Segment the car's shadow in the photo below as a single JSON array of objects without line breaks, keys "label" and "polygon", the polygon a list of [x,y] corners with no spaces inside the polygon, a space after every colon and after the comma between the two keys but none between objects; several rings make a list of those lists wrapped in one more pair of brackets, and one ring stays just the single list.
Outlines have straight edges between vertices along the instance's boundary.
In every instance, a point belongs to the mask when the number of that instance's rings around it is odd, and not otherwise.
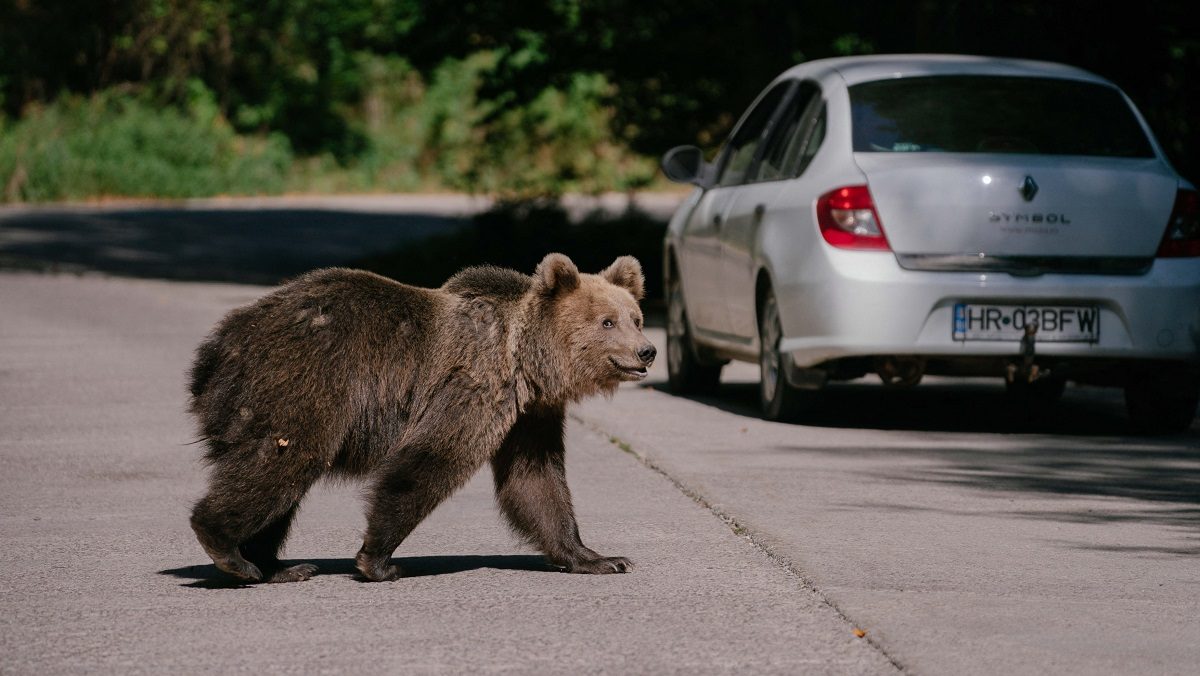
[{"label": "car's shadow", "polygon": [[[532,572],[560,572],[559,568],[550,565],[540,555],[452,555],[448,556],[416,556],[395,558],[391,561],[402,569],[404,578],[425,577],[460,573],[484,569],[525,571]],[[191,581],[180,586],[209,589],[240,588],[248,585],[224,573],[211,564],[202,564],[158,571],[158,574]],[[283,561],[285,565],[308,563],[316,565],[319,569],[315,577],[333,575],[349,577],[362,582],[367,581],[356,568],[354,559],[303,559]]]},{"label": "car's shadow", "polygon": [[[903,389],[887,388],[877,383],[859,382],[831,384],[821,391],[812,406],[792,422],[796,424],[829,428],[945,432],[1011,433],[1039,433],[1078,436],[1117,436],[1135,434],[1126,414],[1121,390],[1112,388],[1070,387],[1059,401],[1052,404],[1035,404],[1010,397],[1001,381],[995,383],[961,382],[947,379]],[[758,383],[723,383],[714,394],[689,396],[685,398],[729,412],[749,417],[760,417]],[[1199,419],[1185,435],[1200,437]],[[647,385],[659,391],[670,392],[664,382]]]},{"label": "car's shadow", "polygon": [[[890,483],[954,486],[1031,499],[1048,496],[1109,501],[1102,505],[1090,501],[1080,508],[1067,503],[1000,503],[1002,511],[1022,518],[1090,524],[1127,523],[1163,526],[1191,533],[1200,527],[1200,420],[1183,434],[1160,437],[1133,436],[1119,389],[1069,387],[1061,400],[1052,406],[1025,407],[1010,401],[1003,385],[947,380],[921,384],[910,390],[891,390],[867,381],[829,386],[817,406],[794,424],[817,427],[952,433],[938,437],[884,437],[875,445],[856,446],[852,456],[861,462],[863,475]],[[759,418],[758,383],[725,383],[714,395],[688,398],[748,418]],[[1064,541],[1064,547],[1147,556],[1200,556],[1195,536],[1178,542],[1129,545],[1106,543]],[[763,452],[847,457],[845,446],[815,443],[798,433],[795,441],[763,447]],[[938,506],[875,502],[843,505],[852,508],[939,511]]]}]

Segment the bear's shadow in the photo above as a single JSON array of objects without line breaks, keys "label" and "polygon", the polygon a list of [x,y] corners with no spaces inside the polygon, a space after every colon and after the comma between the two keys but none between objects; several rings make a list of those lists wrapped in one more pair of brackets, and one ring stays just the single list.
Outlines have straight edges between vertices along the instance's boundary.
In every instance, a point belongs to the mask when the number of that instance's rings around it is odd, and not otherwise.
[{"label": "bear's shadow", "polygon": [[[547,563],[543,557],[536,555],[457,555],[453,556],[421,556],[394,558],[392,562],[399,566],[404,573],[404,578],[424,577],[466,572],[483,569],[512,570],[535,572],[559,572],[560,569]],[[219,570],[213,564],[188,566],[158,571],[159,574],[193,581],[180,586],[207,589],[243,588],[251,585],[235,579]],[[307,559],[282,561],[287,566],[303,563],[311,563],[320,568],[314,577],[330,575],[345,575],[361,582],[368,582],[355,567],[354,559]]]}]

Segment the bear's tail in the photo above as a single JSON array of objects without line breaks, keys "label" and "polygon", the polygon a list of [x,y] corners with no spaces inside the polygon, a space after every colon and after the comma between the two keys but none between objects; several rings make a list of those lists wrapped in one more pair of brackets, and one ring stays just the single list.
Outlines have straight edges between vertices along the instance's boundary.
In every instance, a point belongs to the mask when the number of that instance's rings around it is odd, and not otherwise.
[{"label": "bear's tail", "polygon": [[209,383],[219,366],[220,360],[220,351],[215,340],[207,339],[198,347],[195,360],[190,371],[190,392],[194,400],[199,398],[207,391]]}]

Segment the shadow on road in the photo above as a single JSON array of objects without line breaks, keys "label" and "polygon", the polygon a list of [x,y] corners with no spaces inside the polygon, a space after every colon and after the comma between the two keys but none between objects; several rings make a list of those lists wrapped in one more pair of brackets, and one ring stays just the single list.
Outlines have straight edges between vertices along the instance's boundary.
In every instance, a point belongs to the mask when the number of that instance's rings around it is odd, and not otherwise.
[{"label": "shadow on road", "polygon": [[6,215],[0,221],[0,267],[72,272],[89,270],[117,275],[182,280],[272,284],[314,268],[341,264],[376,253],[396,250],[438,234],[452,233],[470,221],[466,218],[418,213],[374,213],[338,210],[306,209],[214,209],[210,210],[149,208],[124,210],[40,210]]},{"label": "shadow on road", "polygon": [[[763,449],[793,453],[847,456],[869,464],[864,473],[889,482],[947,485],[1030,499],[1049,496],[1112,500],[1110,508],[1098,508],[1095,504],[1059,510],[1018,510],[1011,513],[1022,518],[1096,524],[1126,522],[1195,530],[1200,527],[1200,421],[1188,433],[1167,437],[1133,437],[1119,389],[1070,388],[1057,405],[1035,410],[1012,405],[1002,385],[949,382],[922,384],[912,390],[890,390],[869,382],[828,386],[818,406],[796,424],[799,435],[804,427],[850,428],[955,434],[928,437],[928,443],[906,443],[848,449],[803,442]],[[691,397],[695,401],[746,417],[759,417],[757,383],[725,383],[714,396]],[[1168,547],[1126,547],[1074,541],[1063,545],[1084,549],[1141,555],[1200,556],[1200,542]],[[874,504],[871,508],[936,510],[932,508]]]},{"label": "shadow on road", "polygon": [[[1070,388],[1056,405],[1036,407],[1016,404],[1008,396],[999,378],[995,384],[954,381],[924,383],[912,389],[891,389],[870,382],[833,384],[822,390],[815,406],[795,422],[800,425],[830,428],[941,432],[1016,433],[1041,433],[1088,437],[1132,434],[1120,389]],[[685,397],[731,413],[759,418],[758,383],[724,383],[714,395]],[[648,386],[663,392],[670,392],[664,382]],[[1190,435],[1200,438],[1194,426]]]},{"label": "shadow on road", "polygon": [[[1038,436],[982,441],[978,444],[954,443],[920,446],[885,446],[853,450],[856,459],[880,459],[869,475],[885,481],[952,486],[1011,496],[1022,501],[1048,497],[1089,500],[1084,504],[1057,509],[1021,509],[1025,502],[1007,503],[1012,508],[1004,513],[1022,518],[1082,524],[1106,524],[1123,523],[1160,526],[1191,531],[1200,530],[1200,451],[1195,444],[1181,444],[1176,440],[1149,440],[1126,437],[1098,438],[1049,438]],[[1063,546],[1092,551],[1145,555],[1200,556],[1200,538],[1190,536],[1188,544],[1169,546],[1114,545],[1091,542],[1062,542]],[[845,454],[847,450],[796,445],[777,447],[777,450],[809,454]],[[936,508],[871,504],[872,509],[942,511]]]},{"label": "shadow on road", "polygon": [[[907,445],[854,449],[856,459],[886,456],[890,460],[905,458],[924,460],[915,470],[909,465],[891,463],[887,471],[874,473],[883,478],[952,485],[1023,494],[1039,493],[1063,496],[1129,498],[1179,507],[1164,511],[1155,510],[1155,518],[1165,523],[1191,523],[1200,520],[1200,449],[1163,441],[1126,438],[1051,439],[1037,436],[1014,443],[1010,439],[984,440],[977,444],[942,443],[926,447]],[[1071,512],[1073,520],[1101,522],[1134,518],[1126,512],[1110,514],[1099,510],[1085,513]],[[782,450],[810,453],[846,453],[845,449],[823,448],[801,445],[777,447]],[[1058,518],[1067,513],[1043,511],[1028,514]]]},{"label": "shadow on road", "polygon": [[[558,572],[557,568],[549,565],[541,555],[458,555],[454,556],[422,556],[393,558],[392,562],[400,567],[406,578],[433,576],[460,573],[483,569],[512,570],[535,572]],[[161,570],[159,574],[194,581],[181,586],[210,589],[237,588],[248,586],[220,571],[212,564]],[[340,575],[349,576],[365,582],[356,567],[353,559],[311,559],[283,561],[285,565],[311,563],[319,567],[318,575]]]},{"label": "shadow on road", "polygon": [[436,287],[465,266],[490,264],[530,273],[551,250],[566,253],[583,271],[598,272],[620,255],[632,254],[644,265],[648,308],[658,308],[661,291],[661,246],[666,220],[632,205],[614,214],[599,208],[577,214],[554,202],[540,203],[502,203],[474,215],[450,215],[425,206],[426,211],[368,212],[328,208],[174,208],[148,207],[139,209],[71,208],[0,212],[0,267],[55,272],[95,271],[115,275],[193,281],[215,281],[273,285],[311,269],[332,266],[364,268],[417,286]]}]

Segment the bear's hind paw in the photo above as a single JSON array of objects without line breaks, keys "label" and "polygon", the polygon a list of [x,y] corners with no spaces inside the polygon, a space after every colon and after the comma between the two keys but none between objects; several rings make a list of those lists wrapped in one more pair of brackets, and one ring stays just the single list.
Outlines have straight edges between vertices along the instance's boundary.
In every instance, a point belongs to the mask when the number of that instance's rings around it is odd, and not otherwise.
[{"label": "bear's hind paw", "polygon": [[319,570],[316,565],[309,563],[303,563],[278,570],[273,573],[268,580],[269,583],[282,583],[304,581],[309,579]]},{"label": "bear's hind paw", "polygon": [[390,564],[386,558],[374,560],[361,553],[356,558],[356,566],[367,581],[379,582],[396,580],[402,577],[402,571],[398,566]]},{"label": "bear's hind paw", "polygon": [[236,578],[251,582],[261,582],[264,577],[259,568],[252,563],[243,559],[239,555],[237,558],[231,557],[223,557],[220,559],[215,559],[214,563],[218,569]]},{"label": "bear's hind paw", "polygon": [[576,562],[568,565],[565,572],[585,574],[608,574],[633,572],[633,563],[625,557],[598,557],[598,558]]}]

